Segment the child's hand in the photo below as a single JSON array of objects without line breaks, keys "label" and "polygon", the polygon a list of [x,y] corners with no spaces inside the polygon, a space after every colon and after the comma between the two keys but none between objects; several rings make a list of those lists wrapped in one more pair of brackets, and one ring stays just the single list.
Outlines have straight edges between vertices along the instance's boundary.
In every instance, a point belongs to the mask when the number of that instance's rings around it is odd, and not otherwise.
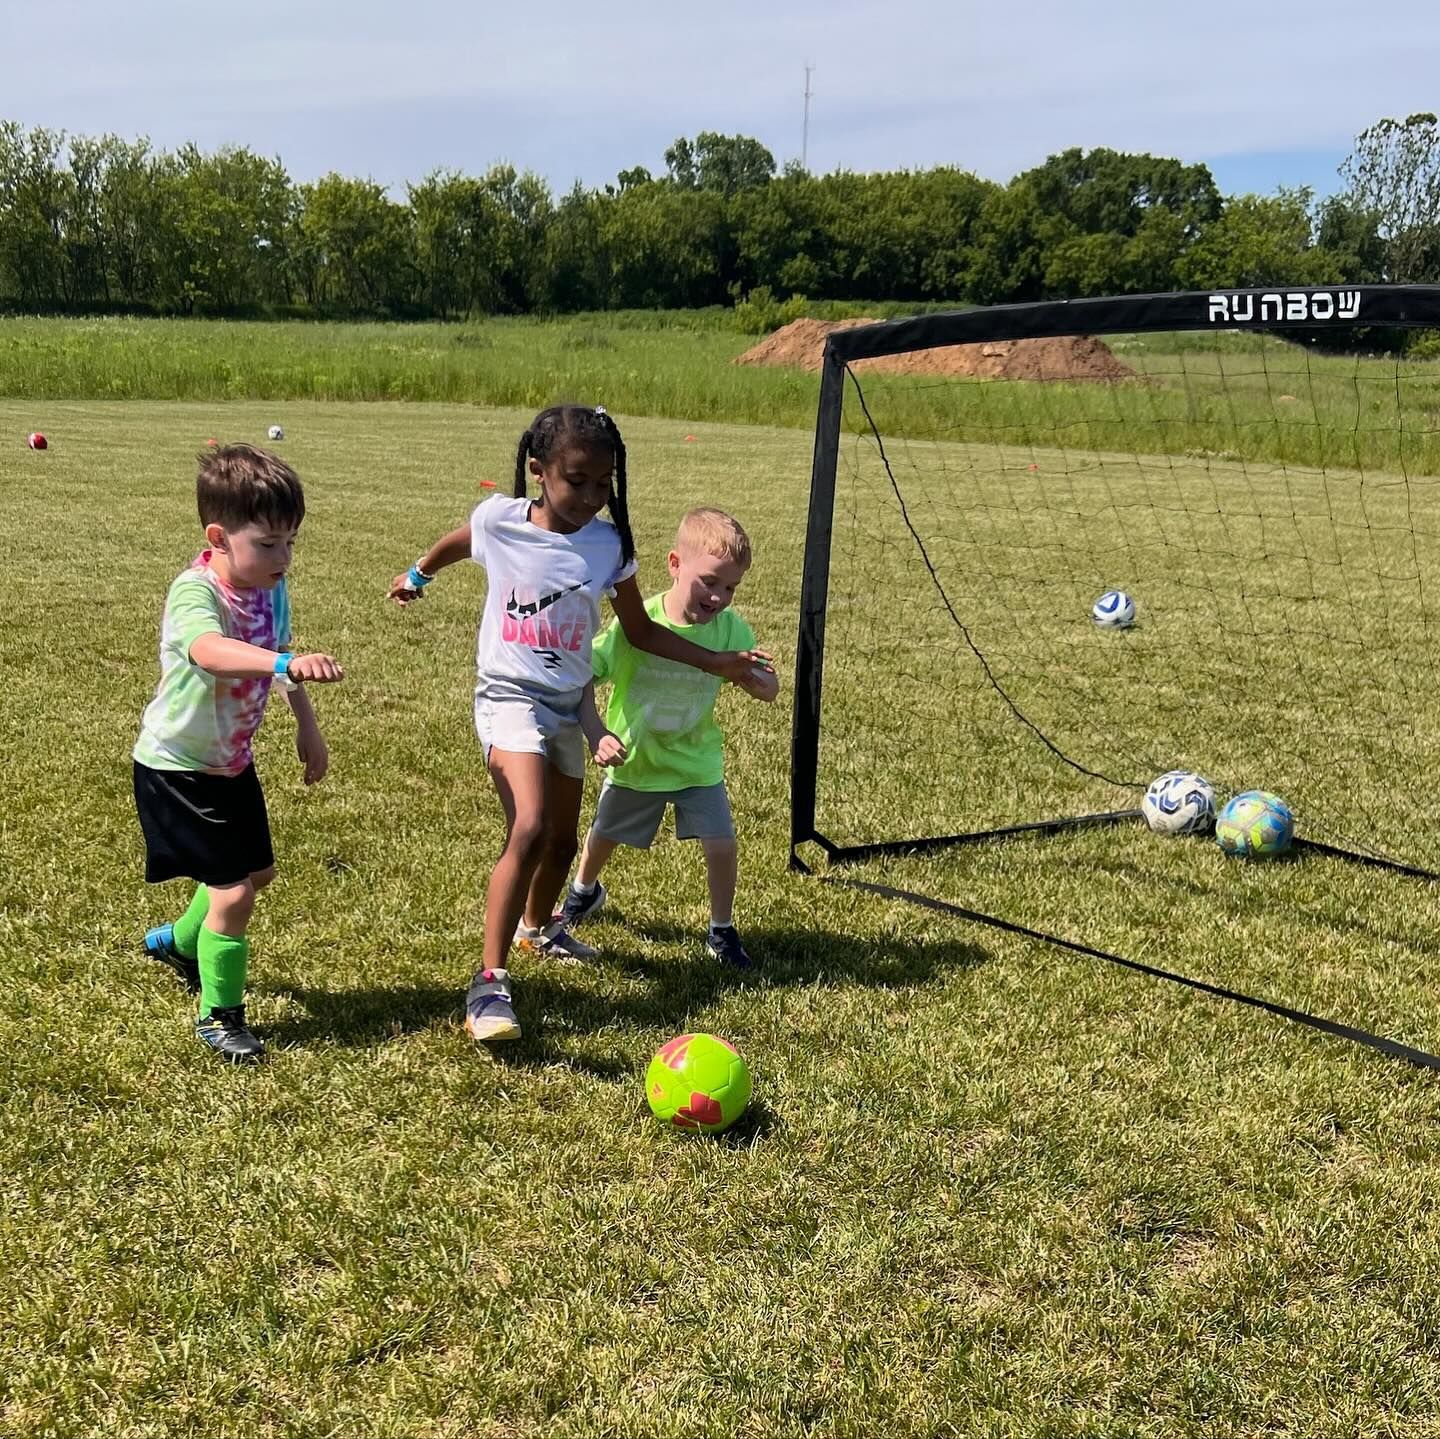
[{"label": "child's hand", "polygon": [[772,656],[764,650],[757,649],[746,651],[722,652],[717,657],[721,664],[713,673],[725,680],[744,686],[757,668],[765,670],[773,669]]},{"label": "child's hand", "polygon": [[327,745],[317,726],[313,724],[299,726],[296,737],[297,754],[304,767],[304,783],[308,786],[319,782],[328,771],[329,758]]},{"label": "child's hand", "polygon": [[627,749],[617,736],[605,729],[592,744],[594,760],[598,767],[613,767],[622,764],[627,757]]},{"label": "child's hand", "polygon": [[318,653],[296,656],[290,660],[287,671],[288,677],[295,682],[325,683],[338,682],[344,678],[343,668],[329,655]]},{"label": "child's hand", "polygon": [[392,581],[386,598],[394,601],[402,606],[423,598],[424,590],[413,588],[407,571],[395,577]]},{"label": "child's hand", "polygon": [[739,687],[755,698],[767,702],[775,701],[779,692],[779,677],[771,664],[757,664],[753,666],[744,680],[737,682]]}]

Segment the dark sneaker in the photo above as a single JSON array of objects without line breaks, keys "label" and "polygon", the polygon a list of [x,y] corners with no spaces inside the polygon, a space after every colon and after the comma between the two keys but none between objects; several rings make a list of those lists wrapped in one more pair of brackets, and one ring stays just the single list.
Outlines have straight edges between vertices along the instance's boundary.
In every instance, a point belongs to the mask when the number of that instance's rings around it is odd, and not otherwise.
[{"label": "dark sneaker", "polygon": [[729,966],[739,969],[749,969],[753,967],[753,962],[734,926],[717,927],[712,925],[707,933],[706,948],[711,957]]},{"label": "dark sneaker", "polygon": [[147,932],[144,938],[144,949],[148,956],[171,969],[181,980],[191,993],[198,993],[201,986],[197,960],[187,958],[175,947],[173,924],[168,923]]},{"label": "dark sneaker", "polygon": [[594,890],[587,894],[577,891],[573,885],[567,887],[563,904],[556,917],[567,929],[573,927],[582,921],[598,913],[603,907],[608,896],[603,883],[597,882]]},{"label": "dark sneaker", "polygon": [[477,1042],[490,1042],[520,1038],[521,1032],[513,1007],[508,971],[501,969],[482,969],[474,975],[466,999],[466,1030]]},{"label": "dark sneaker", "polygon": [[219,1055],[236,1063],[255,1063],[261,1061],[266,1053],[264,1043],[247,1027],[244,1005],[229,1007],[217,1007],[197,1022],[196,1029],[197,1037]]}]

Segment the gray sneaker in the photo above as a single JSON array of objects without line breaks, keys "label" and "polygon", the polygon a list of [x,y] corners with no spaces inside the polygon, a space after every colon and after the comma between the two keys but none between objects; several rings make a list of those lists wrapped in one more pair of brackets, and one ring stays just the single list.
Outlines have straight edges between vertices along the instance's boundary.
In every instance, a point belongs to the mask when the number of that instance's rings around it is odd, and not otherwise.
[{"label": "gray sneaker", "polygon": [[521,1030],[513,1010],[508,971],[483,969],[474,975],[467,994],[465,1027],[472,1038],[480,1043],[520,1038]]},{"label": "gray sneaker", "polygon": [[597,914],[606,904],[607,892],[603,884],[597,881],[595,888],[588,894],[579,892],[573,885],[567,887],[562,907],[555,917],[568,928],[572,928],[584,920]]},{"label": "gray sneaker", "polygon": [[568,931],[563,921],[556,919],[543,929],[531,934],[518,929],[514,940],[520,948],[542,957],[574,962],[588,961],[598,957],[600,950],[576,939]]}]

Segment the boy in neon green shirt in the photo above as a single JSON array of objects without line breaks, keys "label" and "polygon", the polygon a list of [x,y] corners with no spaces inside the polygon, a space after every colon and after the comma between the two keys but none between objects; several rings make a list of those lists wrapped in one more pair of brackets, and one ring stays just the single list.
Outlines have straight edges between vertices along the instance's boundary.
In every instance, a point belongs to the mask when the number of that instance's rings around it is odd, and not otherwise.
[{"label": "boy in neon green shirt", "polygon": [[[723,774],[723,736],[712,714],[722,681],[702,671],[635,650],[614,621],[593,645],[594,676],[612,683],[605,724],[626,745],[628,759],[608,773],[574,881],[567,890],[561,913],[569,926],[598,913],[607,897],[599,876],[618,844],[649,849],[668,806],[675,808],[677,838],[699,840],[705,857],[711,906],[707,948],[712,957],[744,969],[752,963],[732,920],[739,852]],[[695,509],[684,516],[668,561],[672,587],[646,601],[649,616],[697,645],[717,651],[755,648],[751,626],[729,606],[751,563],[750,541],[738,521],[716,509]],[[757,699],[771,703],[779,692],[774,669],[759,666],[741,687]]]}]

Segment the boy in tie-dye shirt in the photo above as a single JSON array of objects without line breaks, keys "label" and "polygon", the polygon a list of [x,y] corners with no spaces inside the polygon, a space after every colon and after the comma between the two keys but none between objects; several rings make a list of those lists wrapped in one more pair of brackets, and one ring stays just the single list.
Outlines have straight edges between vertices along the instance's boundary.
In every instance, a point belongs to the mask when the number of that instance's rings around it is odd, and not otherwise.
[{"label": "boy in tie-dye shirt", "polygon": [[301,483],[290,466],[266,451],[238,443],[201,455],[196,498],[207,546],[169,588],[162,625],[160,687],[145,710],[133,755],[136,804],[147,848],[146,881],[188,877],[199,885],[183,916],[146,934],[145,949],[201,993],[196,1035],[215,1052],[238,1063],[263,1059],[264,1046],[245,1024],[244,997],[248,960],[246,932],[256,895],[275,875],[266,807],[250,751],[272,684],[281,684],[298,723],[297,748],[308,785],[324,777],[329,756],[303,683],[339,681],[344,672],[328,654],[292,655],[286,573],[305,508]]}]

